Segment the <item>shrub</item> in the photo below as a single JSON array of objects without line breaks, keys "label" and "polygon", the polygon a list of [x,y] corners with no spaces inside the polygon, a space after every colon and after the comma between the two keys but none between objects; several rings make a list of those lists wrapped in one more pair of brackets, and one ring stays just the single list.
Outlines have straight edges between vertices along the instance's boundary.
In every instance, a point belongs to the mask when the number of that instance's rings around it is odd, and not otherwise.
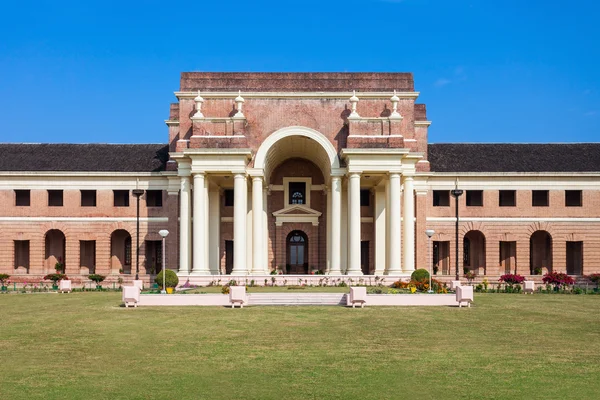
[{"label": "shrub", "polygon": [[401,289],[407,289],[409,284],[408,282],[399,281],[395,281],[391,286],[392,288]]},{"label": "shrub", "polygon": [[465,273],[464,276],[469,282],[475,279],[476,275],[474,272],[470,271],[469,271]]},{"label": "shrub", "polygon": [[[179,281],[179,279],[174,271],[167,269],[166,272],[165,279],[165,284],[167,288],[174,288],[178,285]],[[161,287],[162,287],[163,281],[163,273],[166,271],[161,271],[156,277],[155,279],[155,283],[156,283]]]},{"label": "shrub", "polygon": [[575,283],[574,279],[565,273],[559,272],[553,272],[543,275],[542,281],[548,285],[554,285],[556,289],[560,288],[562,286],[571,285]]},{"label": "shrub", "polygon": [[59,281],[65,279],[63,280],[68,280],[68,277],[64,274],[59,273],[55,273],[44,276],[43,280],[49,280],[53,281],[54,284]]},{"label": "shrub", "polygon": [[[586,276],[585,278],[593,283],[595,283],[597,287],[600,283],[600,273],[596,273]],[[1,281],[1,276],[0,279]]]},{"label": "shrub", "polygon": [[56,269],[57,273],[64,271],[64,264],[60,262],[56,262],[55,267],[55,271]]},{"label": "shrub", "polygon": [[97,274],[92,274],[88,276],[89,279],[97,283],[98,284],[101,282],[105,280],[106,276],[101,275]]},{"label": "shrub", "polygon": [[222,294],[229,294],[230,290],[230,287],[228,285],[224,285],[226,286],[223,286],[221,290]]},{"label": "shrub", "polygon": [[500,282],[503,282],[509,285],[521,284],[523,283],[525,279],[523,276],[516,274],[504,274],[506,275],[502,275],[499,279]]},{"label": "shrub", "polygon": [[583,294],[584,292],[582,288],[576,287],[573,289],[573,293],[576,294]]},{"label": "shrub", "polygon": [[418,281],[429,280],[429,272],[425,269],[416,269],[411,275],[411,280]]},{"label": "shrub", "polygon": [[6,285],[6,281],[10,278],[10,275],[6,274],[0,274],[0,282],[2,286],[4,286]]}]

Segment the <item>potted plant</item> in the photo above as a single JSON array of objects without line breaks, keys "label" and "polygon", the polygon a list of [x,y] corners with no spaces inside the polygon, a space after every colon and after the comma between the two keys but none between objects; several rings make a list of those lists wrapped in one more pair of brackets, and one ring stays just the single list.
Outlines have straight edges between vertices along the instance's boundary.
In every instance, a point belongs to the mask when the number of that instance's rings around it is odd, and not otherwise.
[{"label": "potted plant", "polygon": [[178,285],[179,279],[176,273],[170,269],[166,269],[166,273],[163,271],[159,272],[155,279],[155,283],[157,283],[162,290],[163,288],[163,274],[165,274],[165,279],[164,277],[165,283],[166,289],[165,289],[168,294],[172,294],[174,292],[174,288]]},{"label": "potted plant", "polygon": [[96,289],[102,289],[102,287],[100,284],[101,282],[105,280],[106,276],[101,275],[97,274],[90,274],[88,277],[88,278],[96,283]]},{"label": "potted plant", "polygon": [[516,274],[505,274],[500,277],[498,281],[503,282],[508,286],[504,290],[509,293],[516,292],[520,292],[521,284],[526,280],[523,276]]},{"label": "potted plant", "polygon": [[598,292],[599,291],[600,277],[600,273],[596,273],[594,274],[593,274],[586,276],[586,280],[587,279],[593,283],[597,284],[596,285],[596,288],[594,288],[594,292]]},{"label": "potted plant", "polygon": [[474,279],[475,279],[476,275],[474,272],[470,271],[469,271],[464,274],[464,276],[468,281],[470,285]]},{"label": "potted plant", "polygon": [[59,261],[57,261],[55,265],[56,274],[57,273],[64,273],[64,264]]},{"label": "potted plant", "polygon": [[0,274],[0,283],[1,285],[0,290],[4,292],[7,291],[7,282],[10,277],[10,275],[6,274]]},{"label": "potted plant", "polygon": [[65,274],[59,273],[55,273],[53,274],[49,274],[45,276],[44,275],[44,280],[50,280],[53,282],[52,287],[53,290],[58,290],[58,282],[63,279],[68,280],[68,278]]}]

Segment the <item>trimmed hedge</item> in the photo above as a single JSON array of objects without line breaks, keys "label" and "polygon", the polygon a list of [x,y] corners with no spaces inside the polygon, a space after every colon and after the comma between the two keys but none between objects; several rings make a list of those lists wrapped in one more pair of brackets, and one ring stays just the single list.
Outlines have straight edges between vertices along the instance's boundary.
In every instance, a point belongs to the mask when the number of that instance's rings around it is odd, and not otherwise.
[{"label": "trimmed hedge", "polygon": [[416,269],[411,275],[411,280],[418,281],[428,280],[430,275],[429,276],[429,272],[425,269]]},{"label": "trimmed hedge", "polygon": [[[167,268],[166,272],[165,283],[167,288],[174,288],[178,285],[179,281],[177,274],[173,271]],[[162,271],[156,276],[155,280],[155,284],[156,282],[162,289],[163,281],[163,271]]]}]

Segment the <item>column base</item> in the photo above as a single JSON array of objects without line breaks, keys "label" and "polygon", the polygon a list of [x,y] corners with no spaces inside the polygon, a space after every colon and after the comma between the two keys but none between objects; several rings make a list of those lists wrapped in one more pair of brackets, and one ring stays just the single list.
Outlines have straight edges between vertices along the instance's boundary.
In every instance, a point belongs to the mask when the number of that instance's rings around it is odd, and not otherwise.
[{"label": "column base", "polygon": [[341,270],[334,270],[327,272],[326,276],[327,275],[342,275],[342,274]]},{"label": "column base", "polygon": [[384,275],[401,275],[405,273],[401,270],[389,270],[384,272]]},{"label": "column base", "polygon": [[347,271],[346,275],[351,276],[363,276],[364,274],[363,275],[362,271]]},{"label": "column base", "polygon": [[206,276],[213,275],[209,272],[211,271],[193,271],[187,275],[192,276]]},{"label": "column base", "polygon": [[231,274],[229,275],[244,276],[248,276],[249,274],[249,272],[245,270],[244,271],[232,270]]}]

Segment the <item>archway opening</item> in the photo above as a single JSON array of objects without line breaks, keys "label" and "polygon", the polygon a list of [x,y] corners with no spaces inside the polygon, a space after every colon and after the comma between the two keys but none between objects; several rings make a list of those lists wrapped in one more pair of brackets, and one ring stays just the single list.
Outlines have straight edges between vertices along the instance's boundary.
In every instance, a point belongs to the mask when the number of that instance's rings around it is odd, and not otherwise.
[{"label": "archway opening", "polygon": [[286,240],[286,250],[287,257],[286,272],[289,274],[308,274],[308,238],[306,234],[298,229],[289,233]]},{"label": "archway opening", "polygon": [[65,259],[66,239],[64,233],[57,229],[50,229],[45,236],[45,265],[46,271],[51,272],[56,271],[56,267],[60,265],[62,272],[66,271],[65,265],[66,261]]},{"label": "archway opening", "polygon": [[120,229],[114,231],[111,235],[111,269],[113,273],[118,273],[131,274],[132,246],[131,235],[126,230]]},{"label": "archway opening", "polygon": [[533,233],[530,238],[530,274],[544,274],[547,272],[552,272],[552,266],[553,262],[552,257],[552,236],[546,231],[541,230]]},{"label": "archway opening", "polygon": [[486,266],[486,241],[485,236],[481,231],[473,230],[466,233],[464,237],[463,248],[463,266],[466,271],[470,271],[481,275],[485,274]]}]

